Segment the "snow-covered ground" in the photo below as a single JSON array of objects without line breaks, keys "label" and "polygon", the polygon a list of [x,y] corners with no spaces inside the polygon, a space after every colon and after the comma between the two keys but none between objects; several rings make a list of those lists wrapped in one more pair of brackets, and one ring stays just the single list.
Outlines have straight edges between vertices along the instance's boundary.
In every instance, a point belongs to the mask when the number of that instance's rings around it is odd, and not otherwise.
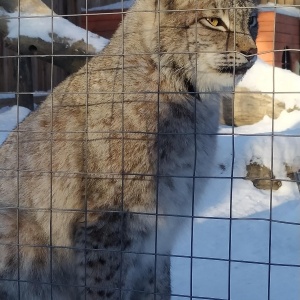
[{"label": "snow-covered ground", "polygon": [[[291,112],[284,111],[274,122],[267,116],[256,124],[234,128],[226,126],[220,127],[216,160],[213,171],[214,178],[209,181],[205,194],[201,196],[201,204],[197,207],[193,225],[191,220],[182,230],[172,254],[172,286],[175,300],[189,298],[192,290],[193,299],[219,299],[242,300],[300,300],[300,196],[297,184],[290,181],[286,174],[285,165],[288,164],[296,169],[300,167],[300,111],[295,110]],[[300,77],[288,71],[272,67],[259,60],[239,85],[273,95],[276,99],[285,103],[287,108],[300,108]],[[256,189],[251,182],[242,179],[247,173],[246,166],[251,160],[273,169],[274,175],[282,180],[281,189],[272,192]],[[0,144],[8,134],[16,125],[17,119],[22,120],[28,113],[27,109],[13,107],[0,109]]]},{"label": "snow-covered ground", "polygon": [[[172,259],[173,292],[182,296],[173,299],[183,299],[182,295],[190,295],[191,289],[194,297],[205,299],[256,300],[300,300],[300,196],[297,184],[287,177],[285,164],[300,170],[300,111],[284,112],[274,122],[267,116],[256,124],[236,128],[221,126],[219,131],[217,157],[212,175],[216,177],[210,180],[199,206],[196,211],[193,227],[189,226],[185,228],[177,241],[173,254],[186,256]],[[285,103],[287,108],[300,108],[300,77],[288,71],[272,67],[259,60],[239,84],[244,87],[274,95],[276,99]],[[256,189],[251,182],[239,178],[247,176],[246,166],[251,161],[259,163],[273,169],[274,177],[283,179],[281,189],[272,192]],[[191,234],[193,230],[193,245],[191,248]],[[193,256],[192,267],[189,256]]]}]

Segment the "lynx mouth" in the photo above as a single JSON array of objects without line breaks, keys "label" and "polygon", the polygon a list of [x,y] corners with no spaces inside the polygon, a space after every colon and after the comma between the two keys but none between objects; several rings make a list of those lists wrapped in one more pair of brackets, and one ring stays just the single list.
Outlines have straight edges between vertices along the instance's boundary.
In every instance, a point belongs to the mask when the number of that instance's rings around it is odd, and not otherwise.
[{"label": "lynx mouth", "polygon": [[249,62],[240,66],[233,66],[219,67],[219,69],[218,69],[220,73],[225,73],[239,75],[243,75],[253,66],[254,62]]}]

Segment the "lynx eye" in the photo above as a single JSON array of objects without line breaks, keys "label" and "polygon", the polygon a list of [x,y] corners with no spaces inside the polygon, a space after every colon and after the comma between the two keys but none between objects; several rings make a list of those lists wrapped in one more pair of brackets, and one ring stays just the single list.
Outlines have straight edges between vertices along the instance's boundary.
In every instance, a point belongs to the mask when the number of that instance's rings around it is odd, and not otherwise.
[{"label": "lynx eye", "polygon": [[218,18],[206,18],[206,19],[210,24],[211,25],[214,27],[217,27],[221,25],[221,20]]}]

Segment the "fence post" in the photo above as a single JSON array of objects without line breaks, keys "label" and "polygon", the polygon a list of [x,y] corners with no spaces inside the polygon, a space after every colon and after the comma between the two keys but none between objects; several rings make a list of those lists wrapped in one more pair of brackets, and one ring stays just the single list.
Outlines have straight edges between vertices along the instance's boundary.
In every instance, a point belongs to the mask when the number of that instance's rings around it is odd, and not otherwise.
[{"label": "fence post", "polygon": [[[33,84],[32,73],[31,58],[27,57],[20,57],[16,59],[15,64],[15,74],[16,74],[15,78],[17,78],[16,99],[16,103],[20,106],[25,107],[33,111],[34,107],[33,92]],[[19,67],[19,72],[18,70]]]},{"label": "fence post", "polygon": [[291,69],[291,58],[289,48],[288,46],[285,46],[284,50],[282,54],[282,69],[292,70]]}]

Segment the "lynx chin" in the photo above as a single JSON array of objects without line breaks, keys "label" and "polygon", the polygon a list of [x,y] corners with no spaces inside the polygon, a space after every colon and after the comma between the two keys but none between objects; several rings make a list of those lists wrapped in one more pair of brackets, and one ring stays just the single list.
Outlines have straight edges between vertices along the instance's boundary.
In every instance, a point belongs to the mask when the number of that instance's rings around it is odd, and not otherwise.
[{"label": "lynx chin", "polygon": [[61,83],[38,109],[19,125],[18,131],[13,131],[0,149],[0,299],[12,300],[16,299],[33,300],[47,299],[64,300],[85,299],[166,300],[171,298],[170,270],[170,253],[173,241],[184,219],[188,219],[203,191],[214,156],[219,116],[220,94],[233,91],[234,86],[254,63],[256,58],[257,14],[254,1],[226,0],[137,0],[108,45],[100,55],[91,59],[87,65]]}]

